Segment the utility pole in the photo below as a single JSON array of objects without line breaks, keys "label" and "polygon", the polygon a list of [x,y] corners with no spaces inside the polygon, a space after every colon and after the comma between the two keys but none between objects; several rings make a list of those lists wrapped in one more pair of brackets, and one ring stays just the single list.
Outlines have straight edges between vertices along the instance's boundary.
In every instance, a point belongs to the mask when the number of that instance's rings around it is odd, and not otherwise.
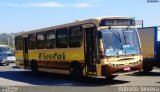
[{"label": "utility pole", "polygon": [[143,19],[142,22],[142,29],[144,27],[143,24]]},{"label": "utility pole", "polygon": [[8,36],[8,47],[9,45],[9,34]]},{"label": "utility pole", "polygon": [[14,48],[15,44],[14,38],[15,40],[14,35],[12,35],[12,46],[13,44],[12,48],[15,49],[15,46]]}]

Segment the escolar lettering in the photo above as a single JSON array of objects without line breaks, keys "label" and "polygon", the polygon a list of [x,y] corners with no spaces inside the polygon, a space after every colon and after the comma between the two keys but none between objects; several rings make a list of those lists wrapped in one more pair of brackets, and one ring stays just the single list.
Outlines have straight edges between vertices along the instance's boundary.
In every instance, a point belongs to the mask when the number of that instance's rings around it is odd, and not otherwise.
[{"label": "escolar lettering", "polygon": [[60,60],[65,60],[66,58],[65,53],[64,52],[60,54],[56,53],[50,54],[44,53],[40,53],[39,55],[39,59],[48,60],[57,60],[55,59]]}]

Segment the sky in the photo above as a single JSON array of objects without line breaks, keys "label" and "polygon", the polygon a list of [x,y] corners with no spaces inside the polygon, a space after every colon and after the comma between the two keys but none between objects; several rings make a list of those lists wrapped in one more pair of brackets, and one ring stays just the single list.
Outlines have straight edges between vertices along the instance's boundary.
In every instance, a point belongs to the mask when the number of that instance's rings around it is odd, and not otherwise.
[{"label": "sky", "polygon": [[156,3],[147,3],[147,0],[0,0],[0,33],[15,33],[25,31],[29,31],[42,28],[48,27],[75,21],[76,20],[81,20],[98,17],[105,16],[128,16],[135,17],[135,19],[144,21],[144,26],[148,27],[151,26],[160,26],[160,1]]}]

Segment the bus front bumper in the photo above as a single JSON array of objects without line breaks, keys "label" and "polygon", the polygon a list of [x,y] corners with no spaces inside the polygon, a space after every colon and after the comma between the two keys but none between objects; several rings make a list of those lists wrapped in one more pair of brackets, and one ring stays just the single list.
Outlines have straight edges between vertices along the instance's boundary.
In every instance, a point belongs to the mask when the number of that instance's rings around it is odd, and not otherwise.
[{"label": "bus front bumper", "polygon": [[103,65],[102,67],[101,74],[102,72],[102,76],[107,76],[105,77],[116,75],[120,75],[129,74],[142,71],[142,67],[143,63],[142,65],[143,62],[141,62],[135,65],[130,66],[116,67],[111,66],[107,65]]}]

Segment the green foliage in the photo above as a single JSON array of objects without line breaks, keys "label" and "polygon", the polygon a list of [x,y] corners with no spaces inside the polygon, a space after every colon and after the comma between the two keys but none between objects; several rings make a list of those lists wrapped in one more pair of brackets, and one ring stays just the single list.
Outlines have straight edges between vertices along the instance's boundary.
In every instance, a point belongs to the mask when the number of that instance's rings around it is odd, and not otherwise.
[{"label": "green foliage", "polygon": [[13,48],[14,42],[14,33],[8,33],[10,34],[6,33],[0,33],[0,45],[8,45]]}]

